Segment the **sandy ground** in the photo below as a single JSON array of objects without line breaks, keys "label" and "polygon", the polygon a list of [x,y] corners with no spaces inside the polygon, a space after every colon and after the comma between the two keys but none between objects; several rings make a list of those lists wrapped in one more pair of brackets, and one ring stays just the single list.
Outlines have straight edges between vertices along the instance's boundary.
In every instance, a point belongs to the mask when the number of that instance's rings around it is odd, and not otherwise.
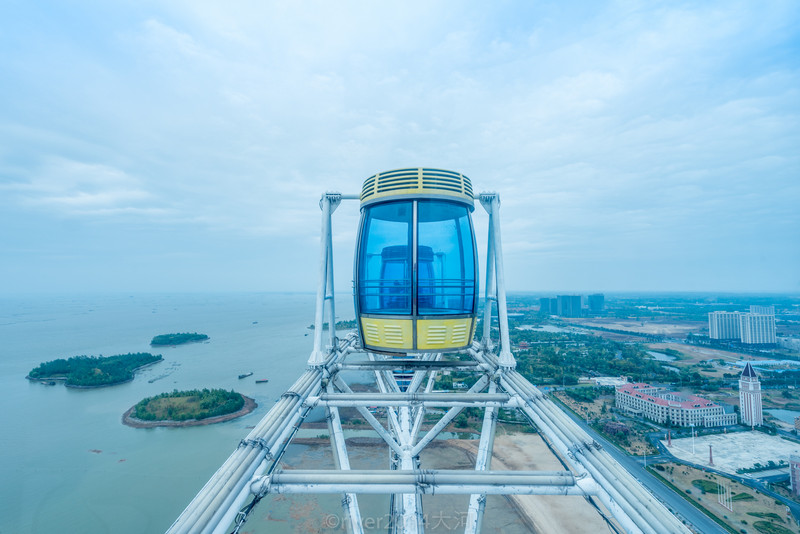
[{"label": "sandy ground", "polygon": [[[556,533],[579,534],[590,532],[609,532],[607,525],[596,509],[580,496],[488,496],[483,531],[488,534]],[[271,496],[271,503],[261,506],[252,521],[248,521],[246,532],[257,534],[264,532],[315,532],[321,534],[342,531],[342,515],[339,495],[292,496]],[[502,434],[496,436],[491,470],[529,470],[562,471],[563,467],[538,434]],[[426,531],[436,534],[464,530],[469,496],[434,495],[422,497],[426,518]],[[477,454],[478,440],[436,440],[421,453],[421,468],[472,469]],[[329,440],[314,438],[294,439],[284,465],[284,469],[333,468]],[[347,438],[347,447],[353,469],[386,468],[388,449],[379,438]],[[367,533],[386,532],[387,495],[360,495],[359,499]],[[598,500],[594,500],[606,515],[611,516]]]},{"label": "sandy ground", "polygon": [[645,319],[641,320],[609,319],[594,318],[592,319],[564,319],[576,326],[585,325],[595,327],[599,327],[642,334],[672,336],[684,336],[690,332],[698,333],[704,326],[707,327],[707,322],[689,321],[677,321]]},{"label": "sandy ground", "polygon": [[[544,533],[570,533],[603,532],[608,530],[606,523],[597,511],[582,497],[574,496],[511,496],[510,499],[515,502],[517,510],[525,516],[531,532]],[[491,469],[520,471],[525,470],[560,471],[565,469],[538,434],[512,434],[496,436]],[[468,451],[473,455],[477,454],[477,440],[453,440],[451,445]],[[607,516],[612,517],[597,499],[596,502]]]}]

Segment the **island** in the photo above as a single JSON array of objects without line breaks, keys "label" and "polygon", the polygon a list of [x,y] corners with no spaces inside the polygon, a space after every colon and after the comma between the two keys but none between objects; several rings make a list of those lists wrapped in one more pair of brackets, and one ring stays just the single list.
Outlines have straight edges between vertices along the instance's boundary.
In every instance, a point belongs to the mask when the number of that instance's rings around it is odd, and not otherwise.
[{"label": "island", "polygon": [[232,390],[204,388],[184,391],[175,390],[144,399],[125,412],[122,419],[123,424],[137,428],[148,428],[161,426],[178,427],[205,425],[226,421],[243,416],[253,411],[258,406],[254,400]]},{"label": "island", "polygon": [[49,383],[56,381],[63,381],[67,387],[80,388],[92,388],[109,386],[124,383],[132,380],[136,370],[163,360],[162,356],[149,353],[128,353],[128,354],[105,357],[101,356],[77,356],[66,359],[58,359],[40,364],[27,375],[27,379]]},{"label": "island", "polygon": [[151,346],[172,346],[195,342],[205,341],[209,339],[208,335],[195,333],[175,333],[158,335],[152,338],[151,342]]},{"label": "island", "polygon": [[[335,323],[335,328],[343,330],[350,329],[354,329],[357,327],[357,323],[355,319],[351,320],[340,320]],[[324,321],[323,326],[323,330],[329,329],[329,323]],[[311,324],[306,328],[313,330],[315,329],[315,325]]]}]

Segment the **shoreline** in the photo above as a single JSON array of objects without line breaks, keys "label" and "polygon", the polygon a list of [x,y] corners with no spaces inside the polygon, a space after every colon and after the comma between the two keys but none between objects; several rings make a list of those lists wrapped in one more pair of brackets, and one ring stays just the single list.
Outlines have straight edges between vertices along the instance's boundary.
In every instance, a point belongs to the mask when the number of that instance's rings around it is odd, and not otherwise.
[{"label": "shoreline", "polygon": [[180,427],[203,426],[232,420],[248,414],[254,411],[258,406],[254,399],[240,394],[245,402],[244,406],[236,412],[228,414],[201,419],[193,419],[182,421],[163,420],[153,421],[149,421],[141,420],[131,416],[131,414],[135,408],[135,405],[128,409],[122,416],[122,424],[135,428],[175,427]]}]

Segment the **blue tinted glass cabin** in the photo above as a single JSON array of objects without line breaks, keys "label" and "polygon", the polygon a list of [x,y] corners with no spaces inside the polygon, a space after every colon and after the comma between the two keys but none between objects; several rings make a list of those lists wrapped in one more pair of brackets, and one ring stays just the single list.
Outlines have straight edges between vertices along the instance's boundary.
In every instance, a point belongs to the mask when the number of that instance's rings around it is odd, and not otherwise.
[{"label": "blue tinted glass cabin", "polygon": [[433,200],[420,200],[418,204],[418,290],[417,299],[418,315],[473,314],[476,289],[476,271],[472,231],[468,208],[459,204]]},{"label": "blue tinted glass cabin", "polygon": [[411,315],[412,297],[411,272],[412,258],[412,201],[381,204],[366,208],[359,251],[358,276],[359,308],[362,313]]}]

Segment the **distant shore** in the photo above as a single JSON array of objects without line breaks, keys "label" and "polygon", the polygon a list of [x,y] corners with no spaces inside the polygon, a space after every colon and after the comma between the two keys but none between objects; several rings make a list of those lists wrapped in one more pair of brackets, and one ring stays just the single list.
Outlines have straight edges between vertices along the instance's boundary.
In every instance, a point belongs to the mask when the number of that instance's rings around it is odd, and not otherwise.
[{"label": "distant shore", "polygon": [[245,403],[241,409],[233,413],[201,419],[193,419],[182,421],[163,420],[155,421],[147,421],[135,418],[131,415],[135,409],[135,405],[126,411],[122,417],[122,423],[133,428],[175,427],[184,427],[208,425],[227,421],[241,417],[250,413],[258,406],[254,399],[241,395]]}]

